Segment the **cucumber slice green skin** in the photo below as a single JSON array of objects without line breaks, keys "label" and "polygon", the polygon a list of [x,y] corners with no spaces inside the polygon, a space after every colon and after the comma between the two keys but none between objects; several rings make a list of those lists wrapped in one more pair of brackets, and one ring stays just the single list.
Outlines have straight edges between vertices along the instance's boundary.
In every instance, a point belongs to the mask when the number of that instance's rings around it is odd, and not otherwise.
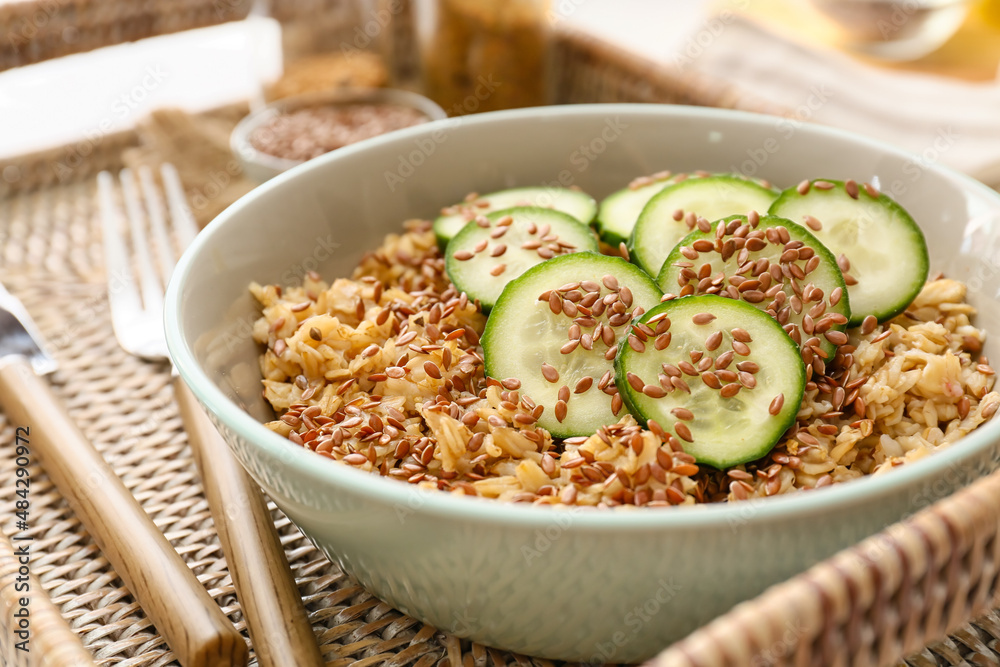
[{"label": "cucumber slice green skin", "polygon": [[652,197],[676,180],[676,176],[658,179],[647,177],[652,182],[636,185],[636,180],[627,187],[611,194],[601,201],[595,223],[601,239],[609,245],[617,247],[622,241],[627,243],[641,211]]},{"label": "cucumber slice green skin", "polygon": [[[657,283],[665,293],[696,294],[717,293],[725,297],[747,301],[776,319],[799,346],[809,341],[819,345],[824,359],[832,359],[837,345],[827,337],[830,331],[844,332],[851,317],[847,288],[835,258],[825,246],[805,228],[786,219],[775,216],[763,216],[753,225],[746,216],[731,216],[713,224],[714,230],[707,232],[696,230],[680,241],[663,264]],[[726,279],[716,287],[698,278],[697,271],[706,263],[710,265],[712,278],[722,276]],[[764,247],[746,253],[746,258],[740,251],[751,238],[758,238]],[[760,285],[748,284],[742,293],[733,283],[736,276],[757,281]],[[797,259],[787,256],[784,265],[780,260],[784,252],[794,249],[806,257]],[[700,252],[691,247],[697,243],[703,249],[706,241],[713,244],[711,249]],[[769,265],[781,267],[790,273],[764,268],[763,258]],[[805,278],[798,280],[790,272],[793,264]],[[802,328],[807,313],[810,317],[808,331]],[[781,289],[784,295],[779,297],[770,289]],[[813,330],[814,323],[821,323],[819,334]],[[790,241],[786,243],[779,239],[786,233]],[[718,231],[720,225],[726,230],[720,237]],[[732,251],[725,249],[731,238]],[[831,334],[840,341],[843,337],[838,334]],[[724,251],[729,259],[723,260]]]},{"label": "cucumber slice green skin", "polygon": [[[695,228],[697,218],[705,218],[708,223],[731,215],[766,211],[776,196],[774,191],[755,182],[734,175],[717,175],[705,178],[691,179],[668,186],[651,198],[639,215],[628,244],[633,261],[651,275],[657,275],[664,261],[678,241]],[[680,220],[675,219],[677,212],[683,213]]]},{"label": "cucumber slice green skin", "polygon": [[[581,252],[554,258],[533,267],[507,285],[488,319],[481,341],[487,375],[497,379],[516,378],[521,382],[520,391],[544,409],[536,425],[546,429],[556,438],[591,435],[601,426],[618,422],[625,412],[621,404],[616,415],[612,408],[617,389],[613,381],[613,355],[618,352],[617,339],[625,335],[634,315],[657,305],[662,295],[650,277],[621,258],[586,252]],[[559,289],[580,282],[592,282],[599,286],[600,303],[614,293],[632,305],[612,321],[611,314],[615,306],[593,307],[594,327],[582,319],[584,313],[567,313],[557,300],[558,315],[554,313],[549,300],[539,301],[540,296],[553,292],[572,298],[593,293],[593,285],[580,285],[575,296]],[[583,335],[593,336],[597,325],[616,334],[609,347],[599,335],[589,351],[581,344],[565,354],[560,350],[570,342],[570,331],[575,322]],[[561,387],[571,398],[565,403],[566,415],[561,421],[556,414]],[[542,363],[550,364],[559,374],[558,381],[551,382],[542,375]],[[611,276],[617,282],[618,292],[605,285],[605,276]],[[589,377],[591,386],[578,394],[579,383]],[[608,377],[607,394],[598,387],[605,373]],[[628,287],[628,295],[620,288]]]},{"label": "cucumber slice green skin", "polygon": [[[592,230],[569,215],[552,209],[533,207],[520,207],[497,211],[486,215],[482,225],[478,222],[469,222],[448,244],[445,251],[445,268],[449,278],[460,292],[464,292],[472,299],[478,299],[484,313],[490,311],[506,285],[530,268],[554,256],[580,251],[598,251],[598,242]],[[530,242],[540,243],[541,248],[525,249],[522,245]]]},{"label": "cucumber slice green skin", "polygon": [[795,188],[786,189],[769,208],[771,213],[803,224],[807,215],[817,218],[822,226],[818,230],[813,227],[813,234],[842,262],[841,254],[848,259],[845,279],[848,285],[852,311],[851,326],[858,326],[869,314],[883,322],[903,312],[918,294],[927,280],[929,269],[928,251],[923,234],[908,212],[886,195],[871,196],[864,187],[850,186],[857,199],[849,193],[845,182],[828,179],[811,181],[807,194],[803,195]]},{"label": "cucumber slice green skin", "polygon": [[[616,381],[626,406],[642,425],[653,419],[665,430],[670,429],[686,451],[700,463],[722,469],[761,458],[770,451],[794,422],[802,400],[806,374],[797,347],[776,321],[748,303],[713,295],[701,295],[669,300],[650,310],[638,320],[655,330],[658,324],[654,319],[664,312],[669,322],[669,341],[661,351],[656,349],[655,338],[649,338],[642,353],[622,343],[615,363]],[[740,387],[735,396],[723,397],[722,390],[705,383],[702,375],[686,375],[682,369],[692,364],[692,352],[714,360],[740,346],[731,332],[739,328],[751,336],[749,356],[734,352],[732,363],[722,370],[707,370],[725,387]],[[661,396],[670,377],[664,365],[681,376],[690,393],[672,385],[670,391]],[[722,344],[713,351],[707,350],[706,340],[716,332],[721,332]],[[755,372],[737,370],[737,364],[749,361],[758,365]],[[683,422],[674,411],[678,408],[689,410],[695,417]],[[693,318],[706,312],[716,317],[711,321],[699,325]],[[643,383],[643,391],[634,388],[629,378],[636,378]],[[781,394],[781,409],[770,412]]]},{"label": "cucumber slice green skin", "polygon": [[444,249],[449,241],[477,215],[483,215],[499,210],[516,207],[531,206],[554,209],[566,213],[585,225],[592,223],[597,211],[597,203],[591,196],[581,191],[566,188],[544,187],[524,187],[495,192],[481,196],[469,202],[464,202],[448,207],[442,211],[442,215],[434,221],[433,228],[440,247]]}]

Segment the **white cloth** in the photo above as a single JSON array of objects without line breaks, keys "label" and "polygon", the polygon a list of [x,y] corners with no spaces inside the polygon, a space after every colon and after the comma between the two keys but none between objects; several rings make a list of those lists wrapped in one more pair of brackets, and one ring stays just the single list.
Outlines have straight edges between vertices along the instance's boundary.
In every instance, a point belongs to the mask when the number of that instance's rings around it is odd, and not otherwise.
[{"label": "white cloth", "polygon": [[708,45],[668,57],[677,67],[728,83],[744,93],[791,110],[799,119],[835,126],[884,140],[922,156],[925,160],[950,165],[995,187],[1000,186],[1000,82],[976,83],[916,73],[887,70],[867,65],[834,50],[798,45],[738,16],[731,16],[714,40],[700,39]]}]

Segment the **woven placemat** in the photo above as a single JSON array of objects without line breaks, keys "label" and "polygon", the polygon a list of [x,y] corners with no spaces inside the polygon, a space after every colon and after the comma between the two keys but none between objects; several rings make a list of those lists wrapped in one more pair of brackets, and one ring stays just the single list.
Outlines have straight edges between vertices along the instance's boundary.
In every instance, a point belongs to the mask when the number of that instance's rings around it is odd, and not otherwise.
[{"label": "woven placemat", "polygon": [[[0,200],[0,278],[26,305],[53,348],[60,369],[49,379],[73,418],[96,445],[239,630],[245,630],[238,604],[171,392],[168,367],[133,358],[118,347],[112,333],[104,290],[94,180]],[[29,530],[16,533],[33,537],[31,569],[100,664],[136,667],[175,665],[174,657],[40,467],[31,465]],[[326,660],[331,665],[434,665],[461,650],[456,641],[391,609],[350,580],[275,510],[274,518]],[[0,520],[5,534],[15,534],[14,426],[0,416]],[[484,665],[489,652],[476,647],[466,652],[472,662]],[[494,662],[507,664],[512,657],[495,654]]]},{"label": "woven placemat", "polygon": [[[167,366],[143,362],[121,351],[112,334],[106,300],[93,178],[0,199],[0,279],[24,301],[52,346],[61,367],[50,379],[75,421],[94,442],[236,626],[244,630],[239,607],[172,395]],[[31,466],[29,535],[33,536],[31,569],[100,665],[137,666],[175,665],[174,657],[39,466]],[[523,657],[458,640],[401,614],[373,597],[326,559],[281,513],[274,509],[274,518],[321,648],[330,666],[462,665],[466,667],[508,664],[550,666],[550,661]],[[912,667],[1000,664],[1000,614],[994,611],[906,661]],[[14,535],[14,426],[0,416],[0,525],[7,535]]]}]

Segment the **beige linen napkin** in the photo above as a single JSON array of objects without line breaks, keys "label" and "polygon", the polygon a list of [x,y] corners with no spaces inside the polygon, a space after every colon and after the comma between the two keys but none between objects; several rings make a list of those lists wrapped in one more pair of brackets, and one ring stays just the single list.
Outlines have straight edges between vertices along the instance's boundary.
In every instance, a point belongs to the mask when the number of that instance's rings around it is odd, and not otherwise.
[{"label": "beige linen napkin", "polygon": [[688,73],[695,72],[729,84],[753,96],[790,109],[797,118],[838,127],[875,137],[916,153],[929,162],[939,162],[961,170],[995,187],[1000,186],[1000,82],[974,83],[935,76],[883,69],[858,62],[846,55],[820,46],[796,44],[740,16],[730,16],[713,38],[689,41],[700,46],[675,55],[674,63]]}]

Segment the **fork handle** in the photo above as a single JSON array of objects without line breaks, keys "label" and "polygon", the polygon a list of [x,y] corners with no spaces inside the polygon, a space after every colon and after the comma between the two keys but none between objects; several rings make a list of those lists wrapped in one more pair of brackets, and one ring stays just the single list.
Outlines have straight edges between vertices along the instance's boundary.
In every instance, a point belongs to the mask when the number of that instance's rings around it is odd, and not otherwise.
[{"label": "fork handle", "polygon": [[193,454],[201,475],[204,490],[259,664],[263,667],[321,667],[325,664],[265,501],[258,487],[233,457],[224,441],[183,380],[175,376],[173,386]]},{"label": "fork handle", "polygon": [[35,375],[28,361],[20,356],[0,358],[0,403],[11,421],[30,429],[30,449],[129,590],[134,596],[184,667],[225,667],[248,664],[247,644],[192,572],[101,455],[72,421],[44,380]]}]

